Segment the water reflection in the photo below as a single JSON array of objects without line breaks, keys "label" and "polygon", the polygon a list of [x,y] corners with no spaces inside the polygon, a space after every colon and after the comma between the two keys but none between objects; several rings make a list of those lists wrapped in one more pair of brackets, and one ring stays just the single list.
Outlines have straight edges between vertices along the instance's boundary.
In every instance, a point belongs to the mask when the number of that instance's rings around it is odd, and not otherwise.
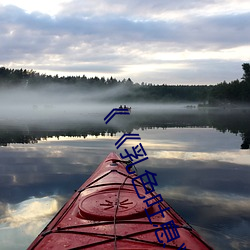
[{"label": "water reflection", "polygon": [[42,230],[46,224],[47,220],[52,218],[62,205],[60,201],[60,197],[50,196],[52,197],[35,198],[31,198],[16,204],[3,204],[4,210],[2,215],[0,219],[0,235],[1,249],[22,249],[30,244],[30,239],[36,237],[38,230]]},{"label": "water reflection", "polygon": [[[30,126],[26,133],[22,130],[1,130],[1,137],[5,133],[7,147],[0,147],[0,235],[1,249],[25,249],[59,208],[72,194],[91,174],[108,153],[115,150],[115,142],[120,138],[124,131],[135,131],[140,134],[142,143],[150,159],[137,167],[141,174],[146,169],[157,174],[158,187],[157,192],[162,194],[167,201],[217,249],[250,249],[250,200],[249,196],[250,190],[249,182],[250,176],[250,155],[248,150],[239,150],[243,138],[240,133],[247,133],[249,122],[247,117],[241,125],[242,120],[234,117],[226,118],[219,115],[211,116],[204,112],[200,114],[194,113],[188,115],[167,113],[165,117],[155,114],[147,119],[146,114],[140,114],[138,119],[132,116],[128,119],[118,124],[118,119],[109,126],[101,124],[92,125],[79,123],[61,123],[57,127],[52,124],[48,128],[34,127]],[[34,144],[16,144],[15,138],[20,138],[24,135],[33,137]],[[135,141],[126,141],[126,148],[134,145]],[[123,152],[124,147],[118,150]]]},{"label": "water reflection", "polygon": [[131,132],[138,129],[163,128],[170,128],[177,127],[181,128],[206,127],[214,128],[223,133],[227,131],[236,134],[240,134],[242,140],[238,147],[242,149],[248,149],[250,144],[250,109],[240,110],[242,109],[232,110],[203,110],[196,109],[192,110],[180,109],[175,110],[159,108],[149,110],[135,107],[129,118],[120,116],[114,118],[110,124],[106,125],[103,120],[105,113],[89,113],[76,115],[72,120],[48,119],[36,121],[30,121],[22,120],[18,122],[9,120],[0,123],[0,145],[6,146],[12,143],[36,143],[40,140],[55,137],[60,138],[60,136],[81,137],[85,138],[89,135],[99,136],[108,134],[112,135],[121,132]]},{"label": "water reflection", "polygon": [[[35,222],[36,220],[41,223],[42,218],[45,217],[49,216],[57,212],[59,208],[57,199],[55,197],[51,196],[52,197],[34,198],[34,197],[19,203],[15,204],[7,204],[7,205],[4,210],[5,214],[4,218],[0,220],[0,222],[4,225],[8,225],[12,228],[20,227],[21,226],[25,224],[30,224],[31,221]],[[25,233],[31,233],[30,228],[26,228]]]}]

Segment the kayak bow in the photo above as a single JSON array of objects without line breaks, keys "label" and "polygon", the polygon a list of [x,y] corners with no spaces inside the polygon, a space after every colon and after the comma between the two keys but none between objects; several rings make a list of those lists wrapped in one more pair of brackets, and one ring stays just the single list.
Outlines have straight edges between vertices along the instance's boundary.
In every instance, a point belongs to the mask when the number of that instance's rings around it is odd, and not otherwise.
[{"label": "kayak bow", "polygon": [[[124,163],[116,153],[110,153],[91,176],[74,194],[71,198],[37,237],[28,249],[97,249],[163,249],[186,249],[203,250],[212,249],[190,225],[167,203],[158,199],[158,195],[153,191],[145,195],[145,190],[140,180],[136,179],[134,188],[132,183],[132,179],[138,176],[135,174],[128,174],[126,170],[126,163]],[[168,242],[162,236],[165,232],[163,224],[171,220],[178,228],[178,232],[180,237]],[[143,200],[138,197],[137,193],[146,199],[158,204],[156,205],[147,205]],[[163,210],[162,214],[157,214],[151,217],[152,225],[146,214],[147,213],[151,215],[159,210],[158,206]]]}]

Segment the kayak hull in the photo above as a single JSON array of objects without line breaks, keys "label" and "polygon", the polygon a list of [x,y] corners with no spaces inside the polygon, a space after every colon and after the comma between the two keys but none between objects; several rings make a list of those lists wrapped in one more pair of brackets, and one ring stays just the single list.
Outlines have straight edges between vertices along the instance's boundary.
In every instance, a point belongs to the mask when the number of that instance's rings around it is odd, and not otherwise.
[{"label": "kayak hull", "polygon": [[[37,237],[28,249],[102,249],[163,249],[191,249],[200,250],[212,249],[190,225],[164,200],[160,201],[156,192],[145,193],[145,190],[139,178],[133,184],[132,179],[138,177],[136,174],[129,174],[126,170],[126,164],[114,153],[110,153],[91,176],[74,194],[71,198]],[[169,242],[163,240],[162,236],[164,231],[162,225],[169,221],[173,221],[178,227],[178,232],[180,237]],[[146,214],[151,215],[155,213],[157,214],[151,217],[151,224]],[[162,213],[157,212],[159,209],[164,210]],[[186,248],[180,248],[184,243]],[[155,205],[148,204],[153,202]],[[148,203],[144,201],[148,199]]]}]

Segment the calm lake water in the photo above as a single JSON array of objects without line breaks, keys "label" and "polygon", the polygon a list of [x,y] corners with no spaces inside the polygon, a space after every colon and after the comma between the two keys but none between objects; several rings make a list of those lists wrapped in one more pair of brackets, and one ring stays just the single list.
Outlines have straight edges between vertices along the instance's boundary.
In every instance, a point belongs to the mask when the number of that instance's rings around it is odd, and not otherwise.
[{"label": "calm lake water", "polygon": [[112,151],[122,153],[124,149],[137,145],[139,141],[127,141],[122,149],[116,150],[115,143],[124,133],[140,133],[141,142],[148,155],[149,159],[137,165],[138,173],[143,173],[145,169],[157,174],[158,187],[156,189],[176,211],[180,214],[216,249],[250,249],[250,152],[249,148],[250,136],[250,110],[200,110],[196,108],[186,108],[182,106],[161,106],[153,108],[135,106],[130,116],[116,116],[107,126],[104,122],[104,117],[111,109],[112,105],[103,112],[98,109],[94,112],[76,113],[67,110],[62,111],[61,116],[53,114],[53,110],[45,113],[43,108],[37,107],[31,109],[40,115],[33,117],[3,117],[0,122],[0,249],[25,249],[73,193],[92,173],[104,158]]}]

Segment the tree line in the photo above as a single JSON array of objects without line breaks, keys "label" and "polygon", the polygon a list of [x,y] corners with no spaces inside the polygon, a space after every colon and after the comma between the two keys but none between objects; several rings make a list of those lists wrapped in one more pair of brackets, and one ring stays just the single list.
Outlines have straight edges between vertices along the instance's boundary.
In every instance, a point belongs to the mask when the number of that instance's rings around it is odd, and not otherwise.
[{"label": "tree line", "polygon": [[163,102],[182,101],[201,102],[210,105],[218,105],[232,103],[250,103],[250,64],[247,63],[242,64],[243,74],[242,78],[228,82],[224,81],[215,85],[169,85],[165,84],[161,85],[154,85],[151,83],[134,83],[130,78],[121,80],[111,77],[106,79],[103,77],[91,77],[89,78],[84,75],[80,76],[64,76],[60,77],[57,75],[54,76],[45,74],[41,74],[33,70],[19,69],[11,69],[3,67],[0,67],[0,87],[12,87],[35,88],[52,84],[62,84],[82,89],[82,91],[97,90],[99,91],[116,87],[125,87],[127,91],[125,91],[113,97],[113,101],[124,101],[126,100],[135,101]]},{"label": "tree line", "polygon": [[214,86],[211,90],[211,92],[209,96],[209,103],[214,104],[219,104],[222,102],[227,103],[225,102],[238,103],[250,103],[250,65],[249,63],[245,63],[241,65],[244,72],[242,77],[241,80],[237,79],[228,83],[225,81],[221,83]]},{"label": "tree line", "polygon": [[[118,133],[131,133],[135,130],[139,129],[143,130],[155,128],[155,129],[162,128],[162,129],[173,128],[207,127],[216,129],[223,133],[228,132],[241,136],[242,140],[241,144],[239,144],[239,148],[245,149],[249,149],[250,145],[250,110],[236,110],[232,109],[227,111],[221,110],[217,113],[210,109],[206,112],[187,112],[187,110],[183,110],[179,112],[167,112],[169,111],[153,112],[150,110],[147,112],[137,112],[136,116],[130,116],[128,120],[126,116],[119,117],[119,124],[111,123],[108,127],[105,123],[85,122],[67,122],[67,127],[59,121],[50,121],[41,127],[38,125],[35,126],[27,122],[24,126],[17,126],[15,130],[11,124],[0,124],[0,146],[7,146],[14,143],[36,143],[42,139],[46,139],[54,137],[66,136],[71,137],[82,137],[86,138],[88,135],[97,136],[108,134],[112,136]],[[48,129],[39,129],[45,127]],[[98,113],[95,117],[99,117]]]}]

